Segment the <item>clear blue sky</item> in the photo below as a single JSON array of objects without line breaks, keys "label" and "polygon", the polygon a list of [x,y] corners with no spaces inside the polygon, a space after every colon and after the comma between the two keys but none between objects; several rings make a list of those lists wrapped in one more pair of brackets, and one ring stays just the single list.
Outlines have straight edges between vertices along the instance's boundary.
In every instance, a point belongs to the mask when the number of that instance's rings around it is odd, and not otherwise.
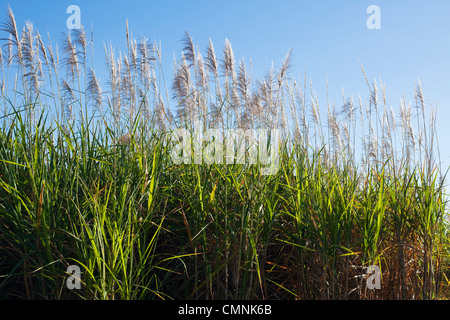
[{"label": "clear blue sky", "polygon": [[[53,1],[19,0],[8,1],[0,0],[0,18],[4,19],[8,2],[13,10],[20,29],[26,20],[31,20],[42,35],[49,31],[54,40],[60,39],[61,32],[67,32],[66,21],[69,16],[66,12],[68,5],[75,4],[81,8],[81,23],[89,29],[92,23],[96,45],[95,57],[98,70],[103,67],[103,42],[111,41],[117,52],[125,47],[125,25],[127,17],[134,37],[142,36],[161,43],[166,74],[171,76],[174,53],[178,58],[182,46],[180,40],[185,31],[189,32],[195,43],[204,51],[211,37],[218,52],[227,38],[231,41],[237,61],[244,57],[246,62],[252,61],[255,78],[261,77],[273,62],[277,67],[289,51],[293,48],[294,76],[303,80],[305,70],[312,80],[323,108],[327,104],[323,98],[328,78],[332,100],[340,101],[342,87],[346,94],[367,98],[368,93],[359,64],[361,60],[370,79],[381,78],[386,84],[388,101],[397,111],[403,94],[409,99],[414,99],[414,86],[420,78],[427,103],[438,104],[438,130],[442,159],[446,165],[450,164],[450,78],[450,0],[420,1],[410,0],[382,1],[351,0],[304,1],[296,0],[282,1],[256,0],[146,1],[142,0],[112,1],[58,0]],[[367,7],[374,4],[381,8],[381,30],[370,30],[366,27]]]}]

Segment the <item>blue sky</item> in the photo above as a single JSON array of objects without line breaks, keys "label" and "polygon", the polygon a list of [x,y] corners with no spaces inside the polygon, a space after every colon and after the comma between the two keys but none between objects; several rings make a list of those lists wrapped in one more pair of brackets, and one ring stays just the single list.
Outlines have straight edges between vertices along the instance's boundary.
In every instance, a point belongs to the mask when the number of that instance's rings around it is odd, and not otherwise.
[{"label": "blue sky", "polygon": [[[418,1],[413,0],[379,1],[351,0],[305,1],[296,0],[284,1],[255,0],[199,1],[154,1],[134,0],[122,1],[64,0],[52,1],[20,0],[8,1],[0,0],[0,19],[4,19],[8,2],[12,8],[20,29],[26,20],[30,20],[42,35],[49,32],[54,41],[59,40],[62,32],[67,32],[66,21],[69,16],[66,12],[68,5],[77,4],[81,10],[81,22],[89,30],[92,24],[94,33],[96,70],[103,69],[103,42],[111,42],[118,52],[121,48],[125,51],[125,27],[127,18],[135,39],[142,36],[161,43],[165,73],[171,76],[174,53],[178,58],[182,45],[179,41],[187,30],[201,50],[205,49],[211,37],[218,52],[227,38],[231,41],[237,62],[243,57],[247,63],[252,61],[254,78],[261,77],[270,67],[272,62],[278,67],[289,50],[293,50],[293,76],[302,80],[305,72],[312,80],[322,106],[326,108],[325,93],[328,79],[331,100],[341,101],[341,89],[348,95],[367,97],[368,92],[360,66],[359,61],[363,64],[369,79],[380,78],[386,83],[388,103],[398,110],[403,94],[409,100],[414,99],[414,87],[420,78],[427,103],[438,104],[438,130],[441,155],[445,165],[450,165],[450,129],[447,122],[450,117],[450,24],[448,20],[450,13],[450,0]],[[370,30],[366,27],[367,7],[374,4],[381,8],[381,30]]]}]

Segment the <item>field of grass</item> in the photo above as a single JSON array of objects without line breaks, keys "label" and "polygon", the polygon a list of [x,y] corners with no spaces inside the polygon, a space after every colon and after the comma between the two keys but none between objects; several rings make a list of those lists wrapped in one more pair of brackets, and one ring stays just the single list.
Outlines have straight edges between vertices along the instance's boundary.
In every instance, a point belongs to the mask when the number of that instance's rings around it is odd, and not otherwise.
[{"label": "field of grass", "polygon": [[[445,186],[446,168],[440,168],[435,109],[425,103],[419,82],[411,103],[405,97],[398,110],[386,101],[386,90],[381,82],[367,80],[368,98],[344,96],[339,104],[328,100],[321,107],[310,81],[297,82],[290,72],[291,54],[261,80],[253,79],[244,61],[236,63],[231,45],[227,40],[219,59],[211,42],[204,52],[196,48],[187,32],[181,44],[183,53],[175,63],[172,78],[163,73],[159,46],[144,39],[136,42],[127,26],[127,52],[118,53],[106,45],[104,55],[108,80],[101,84],[92,68],[92,40],[82,28],[65,35],[59,46],[43,40],[31,23],[19,31],[11,9],[2,25],[0,125],[0,299],[406,299],[447,299],[450,256]],[[264,163],[230,159],[213,163],[189,161],[178,163],[173,160],[176,144],[173,131],[182,127],[193,133],[193,123],[201,123],[204,129],[280,129],[280,143],[270,143],[278,158],[278,171],[263,175]],[[377,266],[381,272],[381,288],[370,290],[366,284],[369,266]],[[69,265],[81,267],[81,289],[68,290]],[[212,146],[203,140],[202,149]]]}]

